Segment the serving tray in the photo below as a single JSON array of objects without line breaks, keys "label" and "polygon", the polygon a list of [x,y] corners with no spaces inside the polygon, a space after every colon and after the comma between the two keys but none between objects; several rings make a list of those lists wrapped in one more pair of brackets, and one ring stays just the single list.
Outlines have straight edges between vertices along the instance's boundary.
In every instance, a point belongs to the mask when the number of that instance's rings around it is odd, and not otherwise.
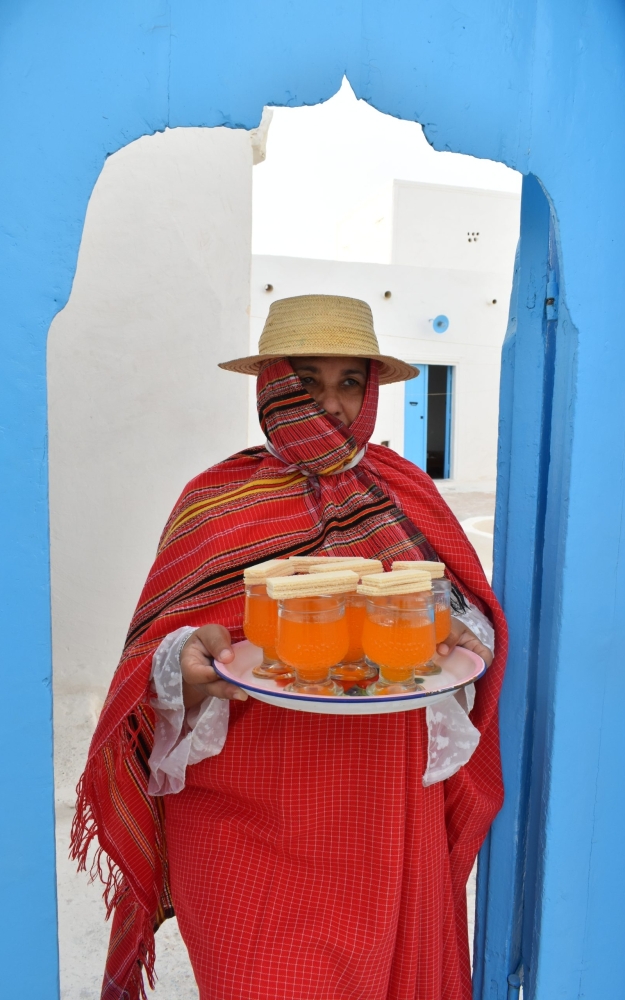
[{"label": "serving tray", "polygon": [[485,662],[476,654],[466,649],[457,647],[446,657],[437,657],[442,669],[442,674],[424,677],[416,692],[388,696],[350,695],[339,697],[325,697],[286,692],[275,680],[256,677],[251,671],[262,662],[262,650],[247,640],[233,645],[235,657],[231,664],[227,665],[215,660],[215,671],[225,680],[246,690],[250,696],[272,705],[293,710],[321,714],[344,715],[374,715],[413,710],[435,704],[453,692],[479,679],[486,670]]}]

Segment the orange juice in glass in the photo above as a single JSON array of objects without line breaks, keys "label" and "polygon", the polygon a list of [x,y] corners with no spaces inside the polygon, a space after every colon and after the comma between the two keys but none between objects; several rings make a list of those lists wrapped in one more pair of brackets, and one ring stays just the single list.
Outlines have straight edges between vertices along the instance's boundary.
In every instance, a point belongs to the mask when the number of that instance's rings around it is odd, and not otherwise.
[{"label": "orange juice in glass", "polygon": [[[425,571],[430,574],[434,605],[436,642],[437,645],[448,637],[451,630],[451,608],[450,604],[451,590],[451,582],[444,577],[445,567],[443,563],[435,561],[393,562],[392,568],[393,572],[414,569]],[[416,673],[421,676],[435,675],[441,673],[442,667],[431,660],[418,668]]]},{"label": "orange juice in glass", "polygon": [[280,660],[291,668],[295,675],[295,681],[286,689],[295,693],[315,695],[339,695],[343,693],[330,676],[330,669],[345,656],[349,646],[349,638],[343,593],[329,596],[305,596],[286,599],[278,601],[278,632],[276,649]]},{"label": "orange juice in glass", "polygon": [[[441,577],[432,579],[432,590],[434,603],[435,631],[436,645],[442,642],[449,636],[451,629],[451,607],[450,603],[451,593],[451,583],[448,579]],[[427,663],[417,669],[417,674],[421,676],[441,674],[442,667],[430,659]]]},{"label": "orange juice in glass", "polygon": [[[341,662],[333,667],[331,673],[332,678],[342,684],[344,690],[349,690],[353,685],[360,686],[362,682],[369,682],[377,677],[377,669],[366,663],[362,646],[362,632],[365,616],[365,598],[354,590],[344,593],[345,610],[349,639],[349,645],[346,653]],[[349,557],[329,557],[323,565],[311,565],[307,572],[312,576],[325,572],[333,566],[335,570],[349,569],[362,581],[366,576],[383,573],[383,565],[379,559],[351,556]]]},{"label": "orange juice in glass", "polygon": [[348,649],[340,663],[332,668],[331,675],[333,679],[344,685],[358,685],[364,681],[371,681],[377,677],[377,669],[366,661],[362,641],[362,636],[366,614],[366,596],[355,593],[345,594],[345,612],[349,641]]},{"label": "orange juice in glass", "polygon": [[267,677],[278,676],[289,672],[288,667],[279,662],[275,646],[277,634],[277,602],[268,597],[265,584],[247,584],[245,588],[246,599],[243,628],[246,638],[255,645],[263,648],[263,662],[252,670],[256,676]]},{"label": "orange juice in glass", "polygon": [[436,649],[434,619],[434,604],[432,594],[429,590],[415,593],[391,594],[376,596],[367,595],[366,616],[363,631],[363,646],[367,659],[376,663],[379,669],[379,680],[369,688],[371,694],[382,695],[414,691],[417,687],[416,673],[433,655]]},{"label": "orange juice in glass", "polygon": [[263,662],[253,670],[254,675],[262,677],[276,677],[290,674],[289,668],[279,661],[276,650],[278,602],[268,596],[266,585],[267,577],[281,573],[290,573],[285,560],[270,560],[265,563],[247,568],[244,573],[245,595],[245,606],[243,627],[246,638],[255,645],[263,648]]}]

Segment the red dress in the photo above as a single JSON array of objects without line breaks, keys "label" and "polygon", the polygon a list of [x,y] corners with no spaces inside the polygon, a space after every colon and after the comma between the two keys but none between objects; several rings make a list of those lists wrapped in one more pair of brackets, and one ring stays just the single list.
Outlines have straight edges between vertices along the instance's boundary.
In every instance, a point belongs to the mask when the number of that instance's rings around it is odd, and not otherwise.
[{"label": "red dress", "polygon": [[179,794],[165,797],[166,829],[174,906],[203,1000],[469,1000],[471,993],[464,899],[454,904],[446,831],[444,784],[424,788],[421,781],[427,763],[427,733],[424,710],[365,718],[309,715],[250,701],[232,709],[229,735],[222,753],[187,769],[187,787]]},{"label": "red dress", "polygon": [[[73,836],[73,854],[84,866],[91,841],[97,836],[96,872],[105,870],[107,904],[114,916],[102,1000],[135,1000],[144,995],[143,973],[154,979],[154,929],[175,910],[204,1000],[471,1000],[465,887],[478,850],[503,799],[496,709],[506,656],[506,622],[469,541],[427,475],[389,449],[371,445],[357,467],[349,468],[372,434],[377,406],[377,369],[372,363],[362,410],[350,428],[338,425],[313,402],[286,360],[266,364],[257,382],[261,425],[280,459],[259,448],[240,453],[199,476],[186,487],[168,522],[95,733],[80,786]],[[496,658],[478,687],[471,720],[480,733],[479,745],[466,765],[446,782],[423,788],[428,738],[423,710],[364,718],[307,715],[250,701],[232,706],[228,737],[222,753],[187,769],[185,790],[157,799],[146,793],[154,722],[149,686],[153,653],[166,635],[183,625],[225,624],[235,641],[242,638],[243,568],[268,558],[317,553],[381,558],[387,570],[394,559],[441,559],[454,586],[491,617],[496,633]]]}]

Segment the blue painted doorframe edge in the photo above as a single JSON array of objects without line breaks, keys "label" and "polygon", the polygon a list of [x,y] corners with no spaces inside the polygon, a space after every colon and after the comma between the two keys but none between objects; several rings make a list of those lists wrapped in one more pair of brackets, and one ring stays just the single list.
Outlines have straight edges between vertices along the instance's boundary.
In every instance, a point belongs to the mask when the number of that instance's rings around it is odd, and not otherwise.
[{"label": "blue painted doorframe edge", "polygon": [[[510,653],[500,707],[501,742],[506,793],[504,805],[480,854],[474,961],[474,994],[476,998],[507,997],[507,976],[521,965],[532,970],[532,935],[523,932],[525,920],[531,925],[530,913],[537,876],[535,845],[537,830],[528,828],[528,808],[532,778],[540,780],[542,761],[532,755],[537,688],[537,658],[541,620],[541,590],[546,504],[549,470],[555,330],[546,321],[546,294],[549,266],[551,215],[549,203],[538,181],[532,176],[524,178],[521,212],[521,234],[517,255],[508,327],[502,353],[494,587],[508,614],[510,630]],[[495,991],[492,985],[493,969],[498,969]]]},{"label": "blue painted doorframe edge", "polygon": [[[508,802],[484,851],[480,896],[489,906],[479,914],[476,997],[501,1000],[518,955],[527,963],[526,1000],[615,997],[622,993],[621,944],[625,926],[625,867],[620,863],[625,808],[617,791],[623,783],[622,680],[618,655],[625,601],[624,505],[625,343],[615,318],[625,314],[625,199],[625,133],[620,125],[625,87],[625,8],[619,0],[469,0],[461,7],[446,0],[346,0],[264,0],[214,4],[199,0],[143,0],[86,4],[73,0],[9,0],[0,9],[0,75],[5,143],[0,168],[0,287],[3,333],[0,343],[0,530],[3,723],[0,780],[0,964],[5,992],[31,1000],[59,998],[55,908],[46,429],[45,342],[51,320],[69,296],[88,198],[106,157],[140,136],[172,126],[257,126],[264,103],[293,106],[326,100],[346,73],[358,97],[401,119],[421,121],[434,148],[501,160],[529,175],[523,200],[526,220],[516,285],[517,323],[505,346],[497,580],[509,614],[515,643],[501,714]],[[531,174],[541,178],[557,222],[561,289],[553,366],[547,355],[551,333],[539,326],[541,283],[533,270],[544,268],[546,213]],[[522,744],[520,720],[533,720]],[[512,934],[495,927],[497,914]],[[523,806],[528,774],[530,807]],[[519,847],[528,843],[527,866]],[[553,371],[553,391],[544,381]]]}]

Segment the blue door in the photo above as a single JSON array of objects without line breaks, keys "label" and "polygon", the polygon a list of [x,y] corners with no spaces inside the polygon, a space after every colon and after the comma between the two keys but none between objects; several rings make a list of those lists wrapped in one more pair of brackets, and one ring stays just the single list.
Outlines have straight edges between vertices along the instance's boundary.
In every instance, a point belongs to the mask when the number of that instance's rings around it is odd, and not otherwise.
[{"label": "blue door", "polygon": [[450,466],[452,378],[453,367],[442,365],[418,365],[421,375],[405,384],[405,411],[404,456],[437,480],[449,478]]},{"label": "blue door", "polygon": [[428,365],[418,365],[420,372],[419,376],[405,383],[405,416],[404,439],[404,457],[426,471],[427,463],[427,405]]}]

